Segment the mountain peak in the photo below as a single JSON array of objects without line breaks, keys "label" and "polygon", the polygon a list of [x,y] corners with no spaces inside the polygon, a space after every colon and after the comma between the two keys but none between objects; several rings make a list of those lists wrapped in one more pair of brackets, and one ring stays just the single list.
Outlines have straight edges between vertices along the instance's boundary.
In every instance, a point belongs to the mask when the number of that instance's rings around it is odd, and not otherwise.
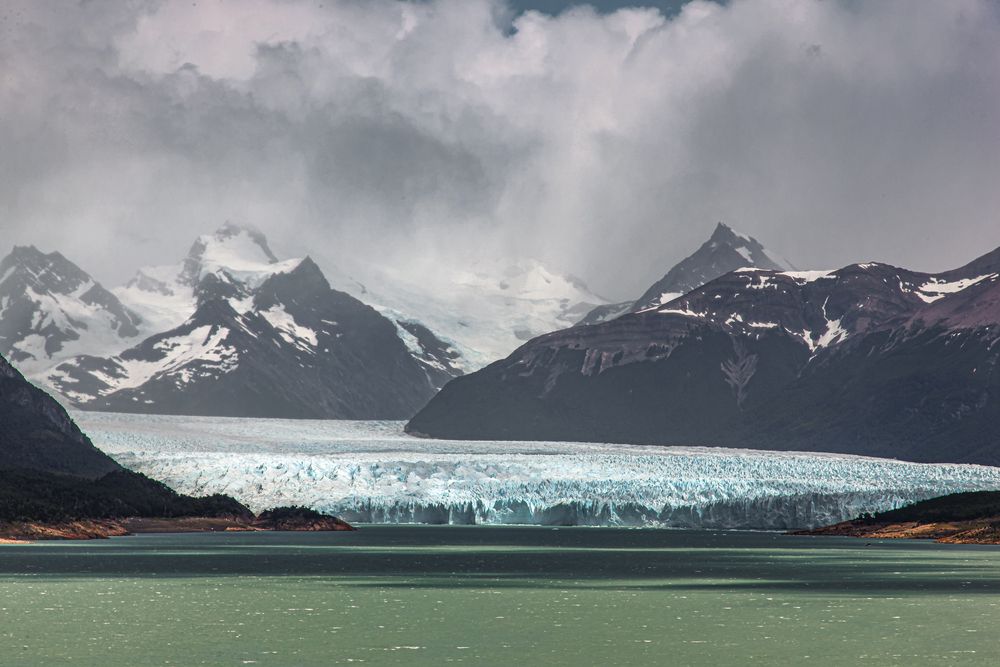
[{"label": "mountain peak", "polygon": [[632,312],[660,305],[680,296],[720,276],[740,268],[750,267],[781,271],[791,267],[769,256],[764,246],[752,237],[737,232],[724,223],[719,222],[708,240],[694,253],[677,264],[633,304]]},{"label": "mountain peak", "polygon": [[754,238],[748,235],[743,234],[724,223],[720,221],[717,224],[708,242],[722,244],[734,247],[758,248],[762,251],[764,250],[763,246]]},{"label": "mountain peak", "polygon": [[0,262],[0,283],[14,276],[20,276],[21,289],[28,286],[40,293],[69,293],[93,281],[89,275],[58,252],[44,253],[33,245],[14,246],[10,254]]},{"label": "mountain peak", "polygon": [[45,256],[36,246],[30,244],[24,246],[14,245],[11,252],[11,255],[17,258],[34,257]]},{"label": "mountain peak", "polygon": [[731,227],[720,221],[717,224],[710,238],[713,241],[725,241],[741,236],[734,231]]},{"label": "mountain peak", "polygon": [[261,285],[254,298],[254,305],[259,308],[267,308],[275,304],[296,300],[306,295],[325,292],[331,289],[329,283],[319,267],[308,255],[303,259],[292,269],[286,272],[278,272],[271,276]]},{"label": "mountain peak", "polygon": [[206,274],[224,270],[232,274],[253,273],[267,270],[268,265],[275,264],[278,260],[271,250],[263,233],[251,226],[238,224],[227,221],[212,234],[200,236],[193,244],[184,262],[181,279],[185,284],[196,286]]}]

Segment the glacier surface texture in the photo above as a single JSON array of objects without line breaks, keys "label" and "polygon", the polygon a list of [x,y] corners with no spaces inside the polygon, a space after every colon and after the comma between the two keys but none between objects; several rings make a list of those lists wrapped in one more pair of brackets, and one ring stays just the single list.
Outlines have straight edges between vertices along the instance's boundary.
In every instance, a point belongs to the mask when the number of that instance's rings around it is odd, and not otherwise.
[{"label": "glacier surface texture", "polygon": [[304,505],[360,523],[611,525],[783,530],[818,526],[952,492],[1000,488],[1000,467],[948,464],[922,464],[854,456],[694,447],[659,447],[552,442],[472,442],[414,438],[402,433],[402,422],[203,418],[75,412],[73,416],[95,444],[128,467],[161,480],[181,492],[192,494],[229,493],[256,510],[287,504]]}]

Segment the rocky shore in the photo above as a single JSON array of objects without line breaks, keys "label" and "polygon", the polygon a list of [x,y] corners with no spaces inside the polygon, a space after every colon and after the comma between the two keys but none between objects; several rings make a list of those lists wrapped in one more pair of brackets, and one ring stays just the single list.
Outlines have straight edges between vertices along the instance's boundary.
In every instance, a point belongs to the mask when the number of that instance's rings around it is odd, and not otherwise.
[{"label": "rocky shore", "polygon": [[0,522],[0,544],[29,542],[39,540],[76,540],[99,539],[145,533],[235,532],[258,531],[351,531],[357,529],[338,518],[311,512],[274,517],[269,511],[255,517],[196,517],[154,518],[134,517],[119,519],[96,519],[47,522],[33,521],[16,521]]},{"label": "rocky shore", "polygon": [[865,515],[852,520],[808,531],[799,531],[792,534],[809,535],[845,536],[878,539],[931,539],[943,543],[1000,545],[1000,491],[980,491],[952,494],[918,502],[908,506],[871,515]]},{"label": "rocky shore", "polygon": [[791,533],[799,535],[842,536],[876,539],[931,539],[941,543],[966,544],[981,544],[1000,545],[1000,516],[991,518],[961,521],[947,521],[927,522],[913,521],[891,522],[873,522],[862,520],[854,520],[806,531],[798,531]]}]

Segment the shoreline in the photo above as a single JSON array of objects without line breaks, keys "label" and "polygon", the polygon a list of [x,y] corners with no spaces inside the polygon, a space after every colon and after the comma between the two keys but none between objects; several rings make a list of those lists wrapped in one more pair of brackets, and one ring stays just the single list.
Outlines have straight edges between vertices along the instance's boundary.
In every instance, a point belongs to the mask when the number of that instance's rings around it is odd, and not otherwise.
[{"label": "shoreline", "polygon": [[119,519],[85,519],[59,522],[23,521],[0,522],[0,544],[26,544],[49,540],[89,540],[149,533],[251,532],[279,532],[354,531],[355,527],[335,517],[323,517],[319,519],[302,519],[275,521],[229,517],[189,517],[161,518],[130,517]]},{"label": "shoreline", "polygon": [[804,536],[836,536],[875,539],[919,539],[932,540],[939,543],[958,544],[1000,545],[1000,516],[981,519],[954,521],[921,522],[917,521],[883,522],[874,522],[858,520],[847,521],[820,528],[800,531],[792,531],[786,534]]}]

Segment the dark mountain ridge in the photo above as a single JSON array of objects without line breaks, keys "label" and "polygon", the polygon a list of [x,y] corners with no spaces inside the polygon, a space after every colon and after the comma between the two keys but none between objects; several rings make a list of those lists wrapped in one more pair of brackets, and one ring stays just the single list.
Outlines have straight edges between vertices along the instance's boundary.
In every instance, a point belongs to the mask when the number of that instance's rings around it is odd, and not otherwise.
[{"label": "dark mountain ridge", "polygon": [[951,272],[927,274],[876,263],[855,264],[833,272],[782,272],[760,269],[733,271],[673,301],[601,324],[571,328],[534,339],[506,358],[475,374],[453,381],[407,424],[408,431],[446,438],[583,440],[670,445],[699,445],[838,452],[915,460],[1000,464],[1000,305],[1000,249]]},{"label": "dark mountain ridge", "polygon": [[74,423],[64,409],[45,392],[30,383],[0,355],[0,469],[31,469],[49,473],[70,474],[88,478],[95,478],[123,469],[116,462],[95,447]]}]

